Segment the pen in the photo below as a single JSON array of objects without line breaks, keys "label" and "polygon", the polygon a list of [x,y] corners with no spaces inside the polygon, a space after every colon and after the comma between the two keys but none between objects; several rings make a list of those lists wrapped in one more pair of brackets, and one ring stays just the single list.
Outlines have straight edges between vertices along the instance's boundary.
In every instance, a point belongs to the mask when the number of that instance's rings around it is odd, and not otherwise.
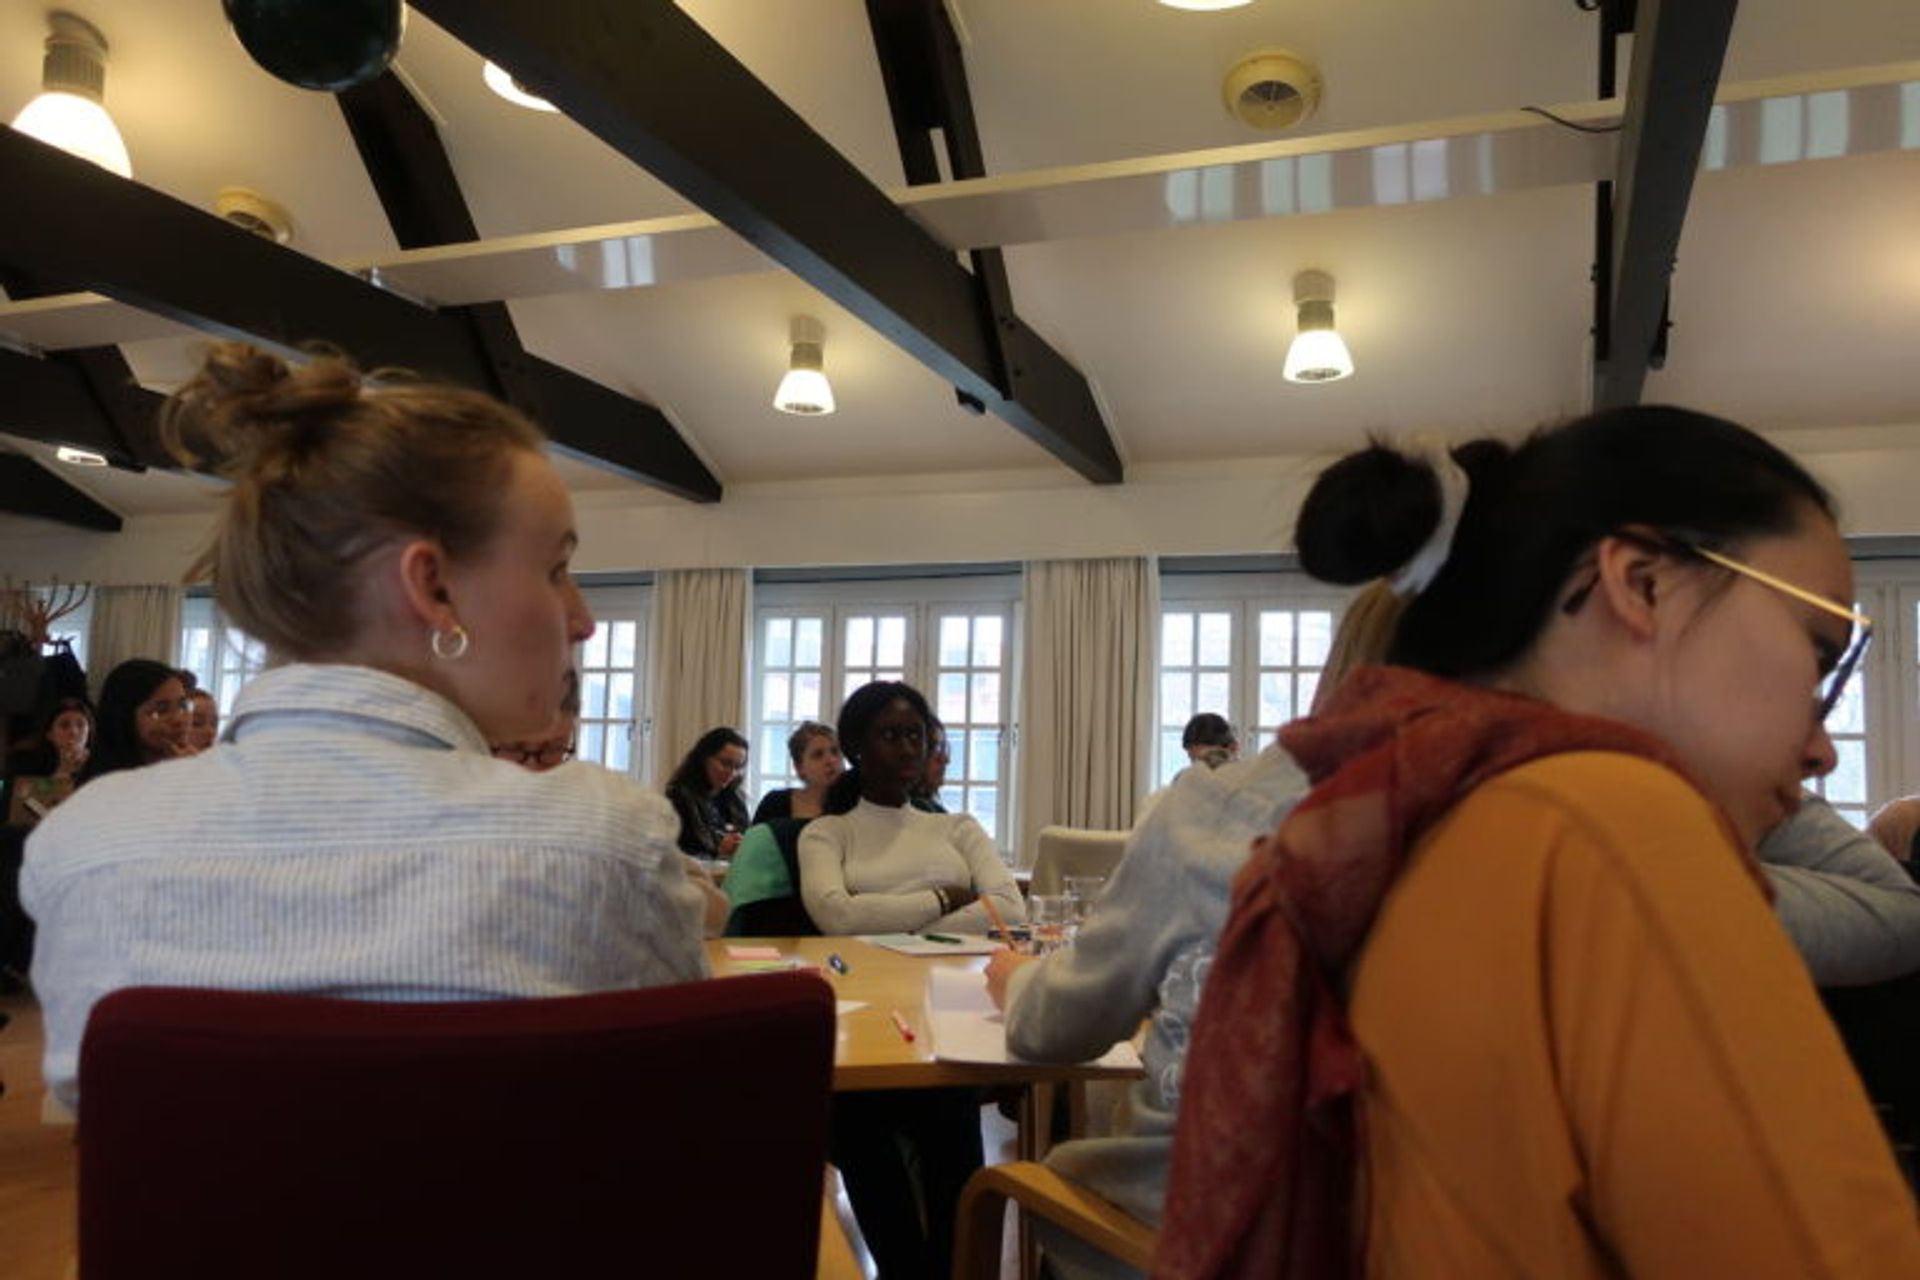
[{"label": "pen", "polygon": [[843,975],[848,974],[849,969],[841,956],[836,953],[829,953],[826,960],[828,967],[837,973]]},{"label": "pen", "polygon": [[890,1013],[891,1020],[904,1041],[911,1043],[915,1041],[915,1033],[901,1012],[897,1009],[892,1009]]},{"label": "pen", "polygon": [[924,939],[937,942],[951,944],[963,944],[965,940],[959,937],[928,932],[921,935]]},{"label": "pen", "polygon": [[999,934],[1004,945],[1011,947],[1013,941],[1012,936],[1004,921],[995,907],[990,897],[983,895],[976,899],[984,909],[994,928]]}]

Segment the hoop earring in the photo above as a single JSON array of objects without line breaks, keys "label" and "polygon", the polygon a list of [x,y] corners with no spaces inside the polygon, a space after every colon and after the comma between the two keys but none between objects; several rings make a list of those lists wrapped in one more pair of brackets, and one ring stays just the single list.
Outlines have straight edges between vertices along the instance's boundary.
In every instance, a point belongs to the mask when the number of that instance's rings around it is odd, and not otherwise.
[{"label": "hoop earring", "polygon": [[470,647],[470,636],[463,626],[455,622],[450,628],[434,630],[430,638],[430,648],[435,657],[445,661],[456,661],[465,656]]}]

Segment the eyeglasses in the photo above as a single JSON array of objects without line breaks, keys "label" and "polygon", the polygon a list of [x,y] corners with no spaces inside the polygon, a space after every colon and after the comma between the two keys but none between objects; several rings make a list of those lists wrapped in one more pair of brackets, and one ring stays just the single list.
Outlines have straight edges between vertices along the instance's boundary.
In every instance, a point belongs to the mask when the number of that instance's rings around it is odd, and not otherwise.
[{"label": "eyeglasses", "polygon": [[554,767],[574,757],[577,748],[573,743],[561,744],[548,743],[532,746],[521,744],[500,744],[492,746],[490,750],[494,758],[526,766],[537,765],[543,768]]},{"label": "eyeglasses", "polygon": [[167,700],[150,701],[141,705],[138,709],[138,714],[143,717],[156,720],[166,718],[176,714],[191,714],[192,699],[188,698],[175,701]]},{"label": "eyeglasses", "polygon": [[[1653,551],[1700,559],[1745,577],[1828,614],[1846,620],[1852,629],[1849,642],[1837,656],[1826,641],[1813,638],[1820,655],[1822,679],[1816,707],[1817,718],[1824,722],[1838,704],[1872,639],[1874,624],[1866,614],[1837,603],[1779,577],[1678,535],[1670,534],[1655,538],[1620,530],[1614,536]],[[1575,613],[1597,585],[1597,577],[1576,591],[1563,606],[1565,613]]]}]

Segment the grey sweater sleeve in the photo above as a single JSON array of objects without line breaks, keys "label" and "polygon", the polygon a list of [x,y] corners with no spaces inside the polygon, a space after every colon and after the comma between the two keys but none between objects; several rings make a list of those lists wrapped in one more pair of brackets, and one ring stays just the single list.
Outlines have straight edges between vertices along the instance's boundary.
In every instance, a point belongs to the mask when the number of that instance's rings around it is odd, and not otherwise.
[{"label": "grey sweater sleeve", "polygon": [[1882,981],[1920,970],[1920,889],[1878,843],[1851,825],[1822,800],[1809,796],[1796,814],[1768,835],[1756,849],[1775,890],[1775,911],[1819,986],[1854,986]]}]

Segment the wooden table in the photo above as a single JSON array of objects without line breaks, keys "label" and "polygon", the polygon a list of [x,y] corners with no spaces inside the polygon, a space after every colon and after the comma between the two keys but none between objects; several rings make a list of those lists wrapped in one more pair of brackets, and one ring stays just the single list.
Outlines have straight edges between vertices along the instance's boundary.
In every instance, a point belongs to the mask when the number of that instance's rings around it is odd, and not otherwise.
[{"label": "wooden table", "polygon": [[[926,974],[934,966],[984,970],[985,956],[921,957],[903,955],[850,937],[811,937],[807,938],[721,939],[708,942],[709,956],[716,978],[742,973],[742,966],[728,958],[727,947],[746,945],[770,946],[817,967],[842,1000],[865,1002],[865,1006],[838,1019],[833,1087],[837,1091],[956,1086],[1055,1084],[1094,1079],[1138,1077],[1139,1070],[1039,1063],[965,1064],[935,1061],[925,1016]],[[905,1042],[893,1024],[889,1012],[897,1008],[915,1032],[914,1042]],[[836,973],[825,964],[828,954],[838,954],[848,967],[846,975]]]}]

